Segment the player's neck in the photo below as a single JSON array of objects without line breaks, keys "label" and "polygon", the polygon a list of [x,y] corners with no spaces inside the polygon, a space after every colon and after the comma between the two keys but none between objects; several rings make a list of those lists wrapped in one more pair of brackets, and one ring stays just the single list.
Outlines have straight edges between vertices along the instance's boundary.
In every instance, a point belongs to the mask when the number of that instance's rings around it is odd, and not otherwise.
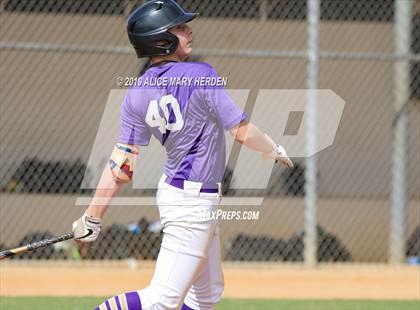
[{"label": "player's neck", "polygon": [[178,55],[174,54],[170,55],[160,56],[155,56],[151,57],[151,63],[153,64],[161,62],[170,61],[174,61],[179,62],[184,61]]}]

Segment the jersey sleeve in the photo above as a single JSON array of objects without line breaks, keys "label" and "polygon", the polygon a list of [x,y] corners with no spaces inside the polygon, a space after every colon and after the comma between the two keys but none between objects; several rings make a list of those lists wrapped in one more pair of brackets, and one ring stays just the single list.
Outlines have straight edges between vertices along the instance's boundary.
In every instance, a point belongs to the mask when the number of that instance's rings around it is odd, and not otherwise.
[{"label": "jersey sleeve", "polygon": [[120,130],[118,142],[120,143],[138,145],[142,146],[146,146],[149,144],[151,137],[151,133],[144,120],[141,116],[139,111],[135,109],[134,105],[139,98],[136,99],[137,93],[140,92],[132,89],[129,89],[124,99],[124,101],[121,107],[120,116]]},{"label": "jersey sleeve", "polygon": [[[225,130],[231,129],[236,126],[243,121],[248,119],[247,114],[240,108],[237,105],[228,94],[225,88],[221,86],[217,86],[213,87],[206,87],[204,91],[204,99],[210,114],[214,117],[219,120]],[[209,77],[219,77],[215,70],[212,66],[208,74]]]}]

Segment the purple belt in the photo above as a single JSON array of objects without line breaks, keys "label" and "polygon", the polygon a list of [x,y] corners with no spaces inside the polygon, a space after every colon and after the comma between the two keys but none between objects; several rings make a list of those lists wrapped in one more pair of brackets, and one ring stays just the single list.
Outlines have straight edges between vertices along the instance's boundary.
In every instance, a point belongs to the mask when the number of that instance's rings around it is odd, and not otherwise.
[{"label": "purple belt", "polygon": [[[218,193],[219,191],[219,187],[217,183],[213,183],[207,184],[203,183],[201,188],[200,192],[205,193]],[[174,179],[170,180],[168,177],[167,180],[165,182],[171,185],[180,189],[184,189],[184,181],[186,180],[180,179]]]}]

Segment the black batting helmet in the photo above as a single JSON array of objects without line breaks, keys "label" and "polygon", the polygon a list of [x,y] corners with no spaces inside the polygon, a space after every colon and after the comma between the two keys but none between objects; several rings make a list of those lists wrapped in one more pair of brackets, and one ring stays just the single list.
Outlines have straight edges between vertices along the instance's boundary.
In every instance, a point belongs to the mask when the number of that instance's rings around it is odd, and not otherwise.
[{"label": "black batting helmet", "polygon": [[[129,39],[135,50],[138,58],[157,55],[169,55],[174,53],[179,43],[178,37],[168,32],[168,29],[173,27],[190,21],[196,17],[199,13],[191,13],[186,11],[173,0],[151,0],[138,7],[128,18],[127,30]],[[164,42],[164,44],[158,44],[158,42]]]}]

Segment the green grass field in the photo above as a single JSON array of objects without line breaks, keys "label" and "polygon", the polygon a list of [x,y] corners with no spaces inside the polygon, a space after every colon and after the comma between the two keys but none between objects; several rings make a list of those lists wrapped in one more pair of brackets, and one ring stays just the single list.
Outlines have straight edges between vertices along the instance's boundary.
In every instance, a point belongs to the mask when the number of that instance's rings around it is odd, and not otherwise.
[{"label": "green grass field", "polygon": [[[312,310],[420,310],[420,301],[380,301],[358,300],[278,300],[236,299],[225,299],[218,305],[217,310]],[[0,297],[0,310],[79,310],[92,309],[99,304],[106,298],[89,297],[30,297]]]}]

